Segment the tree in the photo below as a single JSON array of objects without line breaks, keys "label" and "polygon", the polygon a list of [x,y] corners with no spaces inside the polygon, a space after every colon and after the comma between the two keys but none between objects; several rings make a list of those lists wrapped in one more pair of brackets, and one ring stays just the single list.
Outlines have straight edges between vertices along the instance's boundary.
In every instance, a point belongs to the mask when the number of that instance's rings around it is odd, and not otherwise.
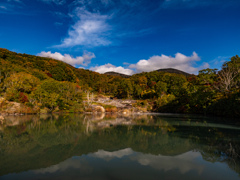
[{"label": "tree", "polygon": [[141,98],[142,88],[141,89],[140,85],[136,84],[133,84],[133,96],[139,99]]},{"label": "tree", "polygon": [[219,84],[220,88],[221,89],[227,91],[231,90],[234,86],[235,88],[238,82],[236,79],[237,76],[239,75],[237,70],[236,69],[236,68],[229,66],[231,67],[223,68],[218,74],[220,82]]},{"label": "tree", "polygon": [[14,100],[18,101],[18,96],[19,92],[23,92],[29,94],[31,93],[40,82],[41,81],[37,78],[27,73],[21,72],[19,73],[15,73],[13,74],[9,77],[4,80],[4,89],[6,89],[6,93],[5,95],[8,100]]},{"label": "tree", "polygon": [[117,95],[119,98],[129,98],[133,93],[133,87],[130,80],[128,79],[122,79],[119,84],[118,86]]},{"label": "tree", "polygon": [[87,91],[86,96],[86,101],[83,101],[84,107],[86,109],[90,108],[90,106],[91,106],[93,102],[94,94],[92,93],[89,92],[91,91]]},{"label": "tree", "polygon": [[167,92],[167,83],[160,81],[155,85],[155,87],[157,96],[159,97],[163,94]]},{"label": "tree", "polygon": [[230,61],[225,62],[222,66],[222,70],[218,72],[220,83],[220,89],[224,91],[228,91],[235,87],[238,88],[236,87],[240,86],[240,58],[237,54],[236,56],[233,56]]},{"label": "tree", "polygon": [[199,75],[198,75],[200,83],[204,85],[212,85],[216,82],[217,78],[217,69],[213,69],[207,68],[208,69],[204,69],[199,71]]}]

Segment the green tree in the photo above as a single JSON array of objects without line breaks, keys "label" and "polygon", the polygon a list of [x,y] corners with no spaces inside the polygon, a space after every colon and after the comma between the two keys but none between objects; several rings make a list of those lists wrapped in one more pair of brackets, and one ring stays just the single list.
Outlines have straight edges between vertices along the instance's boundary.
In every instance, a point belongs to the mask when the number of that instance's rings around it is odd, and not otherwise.
[{"label": "green tree", "polygon": [[31,93],[40,82],[41,81],[37,78],[27,73],[21,72],[19,73],[15,73],[13,74],[9,77],[4,80],[4,88],[6,92],[6,94],[5,95],[8,100],[14,100],[18,101],[18,96],[19,92],[23,92],[29,94]]},{"label": "green tree", "polygon": [[167,92],[167,83],[160,81],[156,83],[155,87],[156,93],[158,97],[162,97],[160,96]]},{"label": "green tree", "polygon": [[199,70],[199,75],[198,75],[200,83],[204,85],[210,85],[210,86],[214,85],[214,84],[217,80],[217,69],[213,69],[207,68],[208,69],[204,69],[200,71]]}]

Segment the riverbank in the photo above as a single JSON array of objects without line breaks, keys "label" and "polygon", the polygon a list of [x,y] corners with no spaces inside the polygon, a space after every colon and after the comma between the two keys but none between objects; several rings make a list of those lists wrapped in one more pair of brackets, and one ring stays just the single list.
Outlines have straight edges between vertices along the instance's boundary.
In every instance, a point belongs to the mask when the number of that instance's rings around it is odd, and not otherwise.
[{"label": "riverbank", "polygon": [[5,117],[8,116],[19,116],[29,114],[33,114],[64,113],[76,113],[91,114],[106,113],[124,115],[136,114],[147,113],[151,112],[151,105],[147,103],[147,101],[134,100],[130,99],[114,99],[110,97],[99,95],[101,96],[96,96],[95,98],[90,101],[84,100],[83,103],[83,107],[81,107],[77,110],[73,112],[66,110],[60,110],[57,108],[53,111],[45,107],[42,110],[39,106],[30,107],[25,104],[21,103],[8,101],[4,98],[0,96],[0,124],[3,124],[5,121]]}]

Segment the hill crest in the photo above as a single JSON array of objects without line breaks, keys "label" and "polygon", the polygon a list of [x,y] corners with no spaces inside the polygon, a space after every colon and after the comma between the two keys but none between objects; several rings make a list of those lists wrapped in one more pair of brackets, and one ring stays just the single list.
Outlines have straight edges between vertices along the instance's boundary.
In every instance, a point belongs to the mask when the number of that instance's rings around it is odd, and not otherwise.
[{"label": "hill crest", "polygon": [[[159,72],[173,73],[177,74],[181,74],[185,76],[191,76],[192,74],[176,69],[172,68],[165,68],[156,70],[155,71]],[[103,74],[109,75],[122,77],[127,78],[131,77],[131,75],[127,75],[125,74],[112,71],[110,71]],[[150,72],[154,72],[154,71],[150,71]],[[136,74],[140,74],[142,73],[138,73]],[[144,73],[146,72],[141,72]]]},{"label": "hill crest", "polygon": [[190,76],[193,75],[186,72],[176,69],[172,68],[165,68],[163,69],[159,69],[155,71],[161,72],[165,72],[178,74],[182,74],[186,76]]},{"label": "hill crest", "polygon": [[103,73],[107,75],[117,76],[125,78],[128,78],[132,76],[128,75],[116,72],[112,71],[108,71],[110,72]]}]

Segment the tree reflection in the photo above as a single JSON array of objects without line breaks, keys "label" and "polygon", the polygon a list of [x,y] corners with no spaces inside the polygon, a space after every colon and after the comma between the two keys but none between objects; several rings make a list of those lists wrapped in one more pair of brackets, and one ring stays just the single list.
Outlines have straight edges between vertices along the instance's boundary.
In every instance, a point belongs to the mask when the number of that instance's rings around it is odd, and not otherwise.
[{"label": "tree reflection", "polygon": [[195,151],[200,152],[204,160],[211,162],[219,162],[228,164],[229,167],[240,174],[240,141],[239,143],[240,135],[238,127],[234,128],[227,125],[214,125],[198,118],[172,116],[138,115],[122,116],[106,114],[87,115],[75,114],[55,114],[53,115],[29,116],[9,117],[6,121],[7,123],[1,126],[0,137],[0,173],[2,175],[10,173],[42,168],[57,164],[73,156],[79,156],[90,153],[99,152],[100,149],[111,152],[129,148],[135,152],[152,155],[151,158],[155,156],[179,156],[188,152]]}]

